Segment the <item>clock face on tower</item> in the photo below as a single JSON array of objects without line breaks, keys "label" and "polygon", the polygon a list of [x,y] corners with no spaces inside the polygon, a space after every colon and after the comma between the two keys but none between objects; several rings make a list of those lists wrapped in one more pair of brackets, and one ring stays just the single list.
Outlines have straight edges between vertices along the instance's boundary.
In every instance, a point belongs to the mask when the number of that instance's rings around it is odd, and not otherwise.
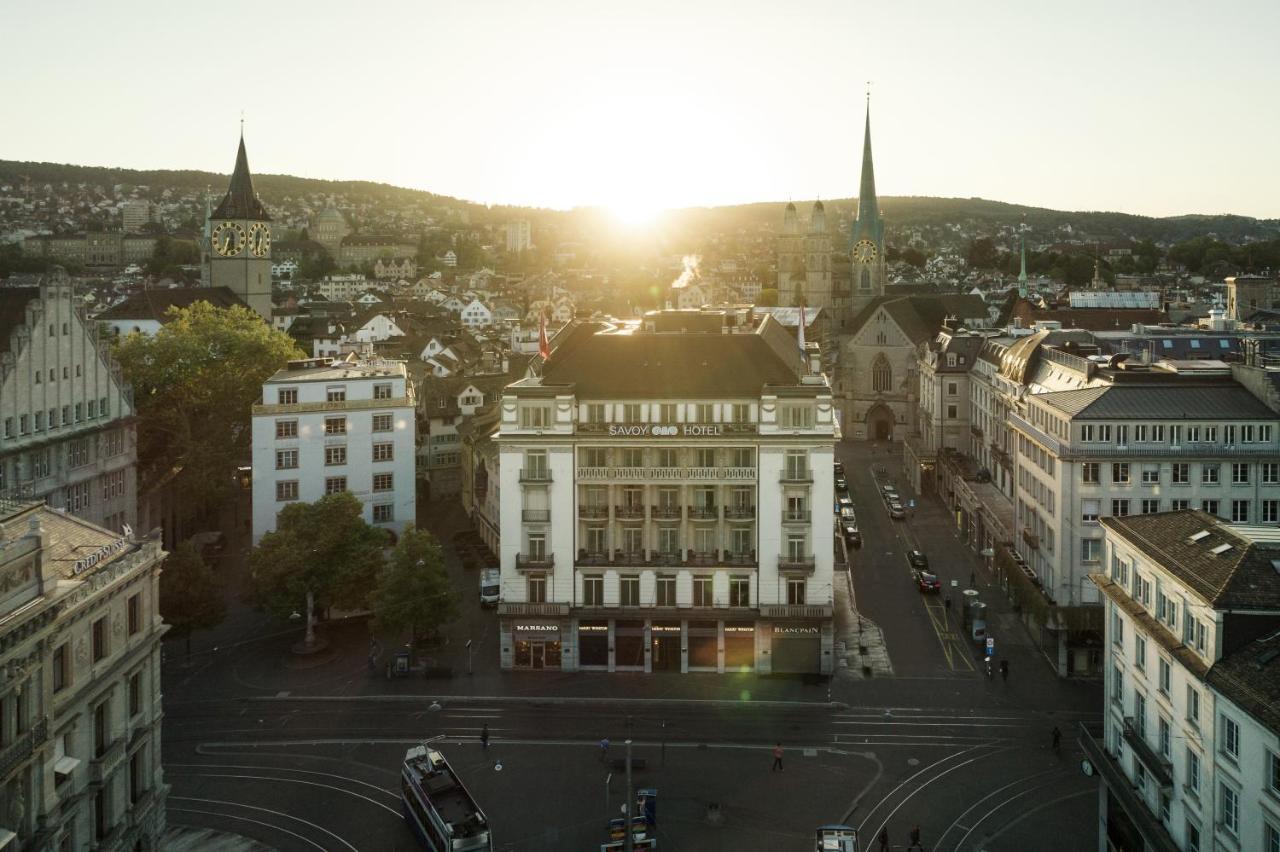
[{"label": "clock face on tower", "polygon": [[269,254],[271,238],[269,225],[261,223],[256,223],[248,229],[248,242],[250,253],[255,257],[265,257]]},{"label": "clock face on tower", "polygon": [[878,252],[876,245],[870,240],[863,239],[856,242],[853,248],[852,253],[853,261],[866,264],[873,262],[876,259]]},{"label": "clock face on tower", "polygon": [[239,254],[245,246],[246,240],[246,233],[243,227],[236,223],[230,222],[223,222],[216,226],[212,233],[212,247],[220,256],[229,257]]}]

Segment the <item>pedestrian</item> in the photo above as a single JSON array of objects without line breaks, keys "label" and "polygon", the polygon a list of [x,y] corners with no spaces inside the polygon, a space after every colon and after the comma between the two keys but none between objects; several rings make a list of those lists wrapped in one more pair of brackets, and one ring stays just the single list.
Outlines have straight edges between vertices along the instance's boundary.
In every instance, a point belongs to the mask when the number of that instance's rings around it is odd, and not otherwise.
[{"label": "pedestrian", "polygon": [[486,722],[482,728],[480,736],[482,747],[487,750],[489,742],[489,730]]},{"label": "pedestrian", "polygon": [[951,598],[949,592],[945,597],[945,602],[944,600],[946,610],[948,614],[951,606]]},{"label": "pedestrian", "polygon": [[1002,659],[1000,665],[1000,670],[1003,681],[1007,682],[1009,674],[1009,664],[1007,659]]},{"label": "pedestrian", "polygon": [[970,588],[976,588],[976,572],[971,569],[970,584]]},{"label": "pedestrian", "polygon": [[774,760],[770,771],[783,771],[783,750],[780,742],[777,742],[773,751]]},{"label": "pedestrian", "polygon": [[1051,734],[1052,738],[1052,749],[1054,753],[1058,753],[1060,749],[1061,736],[1061,732],[1055,724]]},{"label": "pedestrian", "polygon": [[912,849],[917,849],[922,848],[920,840],[920,828],[917,826],[913,826],[910,832],[911,845],[907,848]]},{"label": "pedestrian", "polygon": [[879,843],[880,852],[888,852],[889,846],[889,838],[887,825],[883,827],[878,839]]},{"label": "pedestrian", "polygon": [[608,758],[609,742],[608,737],[601,739],[599,746],[600,748],[600,760],[602,763],[606,762]]}]

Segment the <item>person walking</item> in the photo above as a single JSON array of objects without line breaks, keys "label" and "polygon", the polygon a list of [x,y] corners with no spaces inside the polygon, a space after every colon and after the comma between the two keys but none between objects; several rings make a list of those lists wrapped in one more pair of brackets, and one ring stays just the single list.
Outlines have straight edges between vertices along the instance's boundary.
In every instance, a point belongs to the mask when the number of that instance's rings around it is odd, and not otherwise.
[{"label": "person walking", "polygon": [[1055,754],[1059,753],[1060,749],[1061,735],[1060,729],[1055,725],[1051,732],[1052,740],[1052,749]]},{"label": "person walking", "polygon": [[913,826],[910,832],[910,839],[911,843],[908,849],[921,849],[923,848],[920,841],[920,830],[919,826]]},{"label": "person walking", "polygon": [[482,748],[487,750],[489,743],[489,730],[486,722],[482,728],[480,737]]},{"label": "person walking", "polygon": [[1007,659],[1002,659],[1000,665],[1000,670],[1003,682],[1007,682],[1009,675],[1009,663]]},{"label": "person walking", "polygon": [[610,742],[607,737],[601,739],[599,744],[600,752],[600,760],[602,763],[607,762]]},{"label": "person walking", "polygon": [[889,848],[889,837],[886,824],[882,829],[878,838],[880,852],[888,852]]},{"label": "person walking", "polygon": [[783,750],[780,742],[777,742],[773,750],[773,763],[770,771],[783,771]]}]

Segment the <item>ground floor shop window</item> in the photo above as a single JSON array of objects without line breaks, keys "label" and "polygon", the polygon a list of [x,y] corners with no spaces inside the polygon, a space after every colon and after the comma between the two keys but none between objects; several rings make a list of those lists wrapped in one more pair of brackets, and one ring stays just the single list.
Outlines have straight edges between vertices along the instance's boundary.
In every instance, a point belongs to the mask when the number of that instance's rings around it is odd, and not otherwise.
[{"label": "ground floor shop window", "polygon": [[726,624],[724,641],[725,647],[725,670],[754,670],[755,664],[755,640],[754,625],[748,624]]},{"label": "ground floor shop window", "polygon": [[653,671],[679,671],[681,667],[681,628],[679,622],[660,622],[654,621],[651,627],[651,663]]},{"label": "ground floor shop window", "polygon": [[704,622],[690,621],[688,631],[688,663],[691,668],[699,667],[704,668],[716,668],[718,664],[718,631],[716,622]]},{"label": "ground floor shop window", "polygon": [[579,623],[578,632],[578,643],[579,665],[607,667],[609,661],[608,638],[608,621],[584,621]]},{"label": "ground floor shop window", "polygon": [[644,668],[644,649],[645,641],[644,621],[626,621],[620,620],[615,623],[615,666],[621,668]]}]

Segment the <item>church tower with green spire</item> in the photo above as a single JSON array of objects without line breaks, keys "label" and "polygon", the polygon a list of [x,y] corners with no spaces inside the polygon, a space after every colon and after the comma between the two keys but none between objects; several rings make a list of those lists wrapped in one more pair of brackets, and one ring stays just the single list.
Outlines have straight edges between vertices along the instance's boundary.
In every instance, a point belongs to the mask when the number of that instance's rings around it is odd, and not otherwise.
[{"label": "church tower with green spire", "polygon": [[1020,272],[1018,278],[1018,291],[1020,297],[1025,298],[1027,294],[1028,290],[1027,282],[1028,280],[1026,264],[1026,255],[1025,236],[1021,238],[1020,261]]},{"label": "church tower with green spire", "polygon": [[851,230],[850,254],[851,260],[851,310],[855,315],[871,300],[884,294],[887,278],[884,236],[884,220],[880,213],[876,194],[871,140],[869,98],[868,94],[864,134],[864,145],[857,215]]},{"label": "church tower with green spire", "polygon": [[208,265],[210,285],[227,287],[251,308],[269,321],[272,313],[271,286],[271,218],[254,190],[242,131],[235,166],[227,193],[207,220],[210,248]]}]

